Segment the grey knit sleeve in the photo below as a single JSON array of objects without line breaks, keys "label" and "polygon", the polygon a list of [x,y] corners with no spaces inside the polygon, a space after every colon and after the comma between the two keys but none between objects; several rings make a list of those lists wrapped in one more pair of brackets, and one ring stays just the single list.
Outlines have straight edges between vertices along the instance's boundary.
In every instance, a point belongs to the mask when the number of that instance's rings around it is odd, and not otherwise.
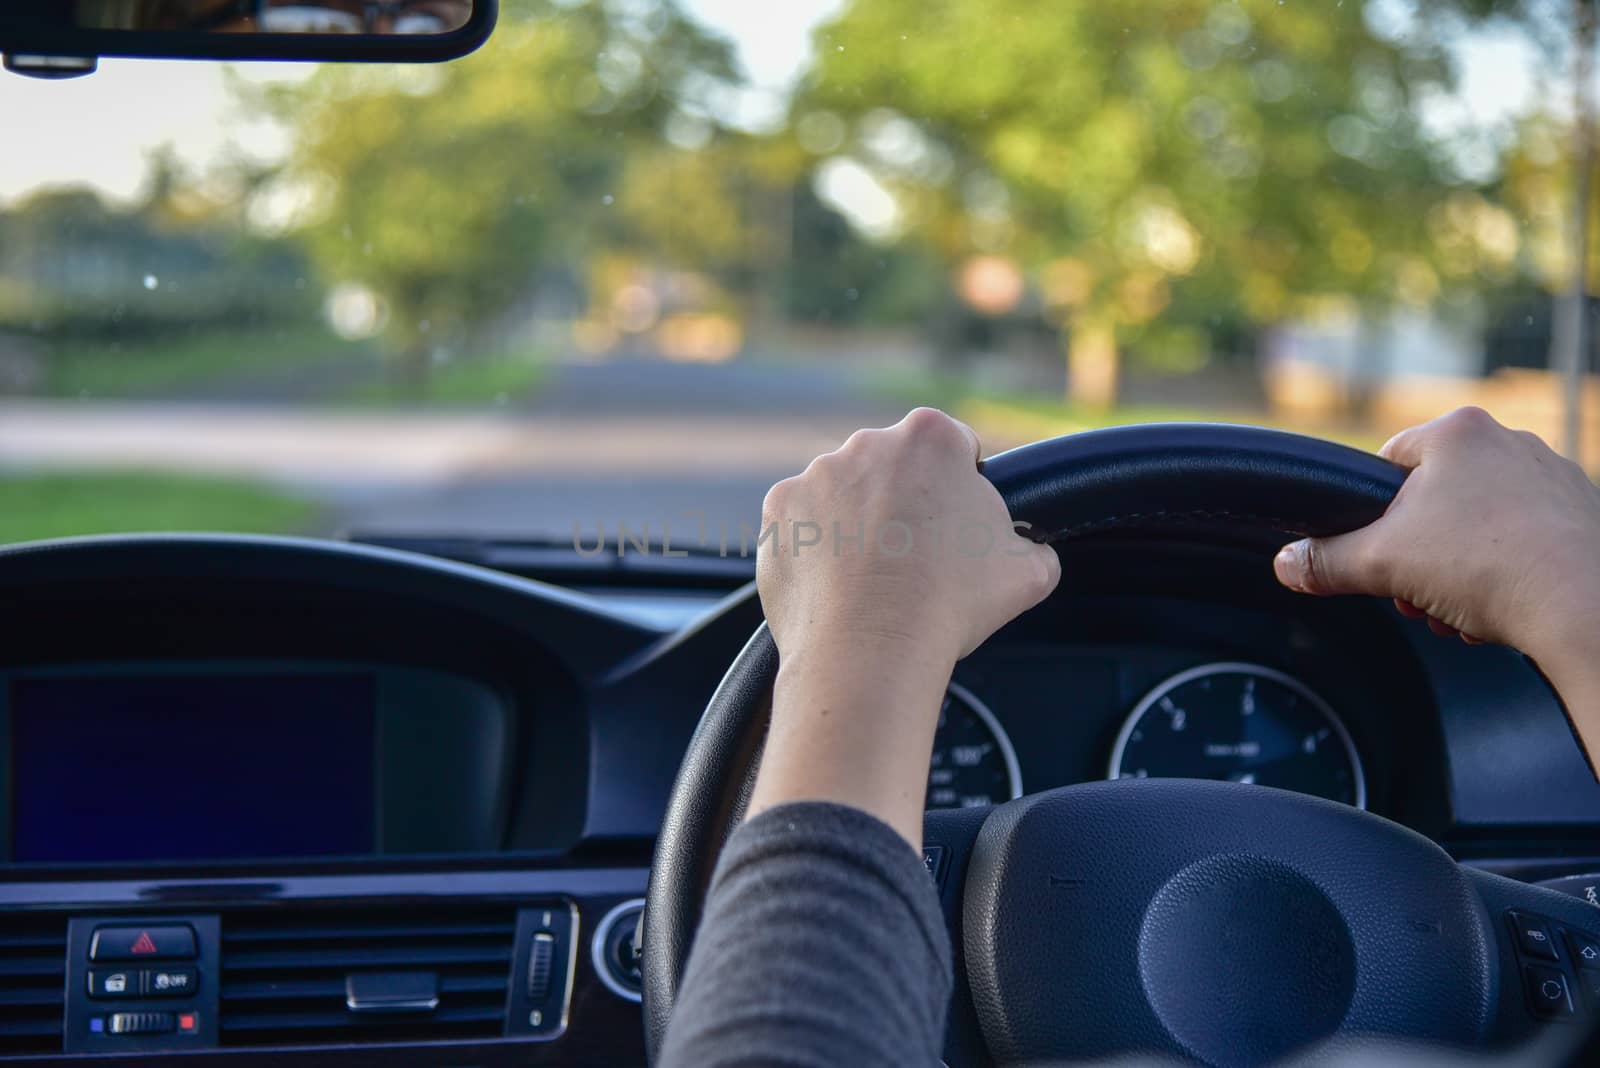
[{"label": "grey knit sleeve", "polygon": [[846,806],[809,802],[771,809],[735,830],[719,860],[658,1065],[663,1068],[763,1065],[826,1068],[939,1064],[952,981],[952,951],[934,886],[918,854],[894,830],[868,814]]}]

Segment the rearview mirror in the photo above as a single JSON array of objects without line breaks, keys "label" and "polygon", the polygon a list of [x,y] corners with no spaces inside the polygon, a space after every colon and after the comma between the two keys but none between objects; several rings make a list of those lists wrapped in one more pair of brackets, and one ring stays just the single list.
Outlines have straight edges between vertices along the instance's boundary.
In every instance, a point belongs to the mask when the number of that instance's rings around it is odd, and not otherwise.
[{"label": "rearview mirror", "polygon": [[308,60],[408,62],[444,60],[471,52],[487,38],[495,21],[495,0],[26,0],[0,5],[0,47],[7,69],[36,76],[63,77],[93,71],[97,57]]}]

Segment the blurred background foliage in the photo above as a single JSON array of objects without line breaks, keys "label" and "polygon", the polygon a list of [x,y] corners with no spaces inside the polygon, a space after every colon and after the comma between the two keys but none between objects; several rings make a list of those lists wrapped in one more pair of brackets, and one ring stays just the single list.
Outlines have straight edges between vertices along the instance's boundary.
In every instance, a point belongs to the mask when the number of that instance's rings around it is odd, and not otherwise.
[{"label": "blurred background foliage", "polygon": [[194,176],[158,153],[141,203],[112,208],[85,192],[43,192],[0,212],[0,331],[74,372],[12,371],[12,391],[138,392],[99,374],[82,338],[111,336],[123,363],[142,337],[217,328],[296,331],[297,349],[380,363],[389,381],[417,393],[452,359],[533,348],[648,349],[692,359],[726,359],[783,330],[844,326],[900,329],[927,338],[953,372],[978,353],[1009,345],[1065,356],[1076,400],[1101,407],[1116,400],[1123,363],[1176,372],[1257,358],[1263,332],[1286,323],[1378,319],[1402,311],[1484,324],[1544,304],[1571,272],[1565,230],[1573,116],[1558,104],[1519,116],[1510,137],[1424,121],[1458,76],[1451,42],[1474,26],[1505,25],[1542,42],[1559,66],[1570,3],[1481,0],[1309,4],[1262,0],[1158,0],[1112,5],[1073,0],[852,0],[816,33],[813,61],[777,122],[737,121],[744,78],[731,47],[666,0],[506,0],[494,39],[475,56],[435,67],[324,66],[302,80],[236,87],[249,109],[288,130],[287,157]]}]

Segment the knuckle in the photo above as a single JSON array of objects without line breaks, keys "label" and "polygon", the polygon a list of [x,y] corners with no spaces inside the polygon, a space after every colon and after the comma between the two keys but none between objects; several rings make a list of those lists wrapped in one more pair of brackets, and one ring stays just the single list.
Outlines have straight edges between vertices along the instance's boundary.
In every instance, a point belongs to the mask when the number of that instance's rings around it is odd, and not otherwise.
[{"label": "knuckle", "polygon": [[1539,434],[1526,430],[1516,430],[1511,433],[1529,450],[1540,458],[1553,458],[1565,461],[1565,457],[1560,456]]},{"label": "knuckle", "polygon": [[912,440],[940,444],[963,440],[964,433],[954,419],[940,410],[926,407],[919,407],[910,412],[902,423]]},{"label": "knuckle", "polygon": [[852,446],[848,444],[837,450],[820,455],[811,462],[804,475],[810,485],[825,492],[825,488],[854,481],[856,474],[869,464],[870,448],[859,444]]},{"label": "knuckle", "polygon": [[920,406],[909,411],[903,421],[907,429],[915,433],[927,432],[947,424],[951,421],[949,416],[940,410],[935,408],[924,406]]},{"label": "knuckle", "polygon": [[822,453],[813,458],[801,474],[800,478],[811,482],[815,482],[829,477],[832,472],[847,460],[847,455],[842,448],[834,451]]},{"label": "knuckle", "polygon": [[884,432],[877,429],[862,428],[857,430],[850,435],[838,451],[842,453],[855,453],[868,450],[876,444],[880,442]]},{"label": "knuckle", "polygon": [[774,518],[782,515],[793,495],[797,481],[801,476],[794,476],[776,482],[767,492],[763,500],[762,512],[763,518]]},{"label": "knuckle", "polygon": [[1369,538],[1361,541],[1352,553],[1351,565],[1357,576],[1364,580],[1363,584],[1380,589],[1392,588],[1394,553],[1374,539]]},{"label": "knuckle", "polygon": [[1027,594],[1036,602],[1041,601],[1052,592],[1058,581],[1060,570],[1059,558],[1053,549],[1046,548],[1030,553],[1030,572],[1028,578]]},{"label": "knuckle", "polygon": [[1390,437],[1378,450],[1378,455],[1385,458],[1391,459],[1403,453],[1408,442],[1414,439],[1415,429],[1407,429],[1399,432]]},{"label": "knuckle", "polygon": [[1326,568],[1325,551],[1318,539],[1310,539],[1304,543],[1301,562],[1302,578],[1308,590],[1316,592],[1326,589]]},{"label": "knuckle", "polygon": [[861,429],[852,433],[839,449],[819,457],[817,461],[819,469],[827,472],[831,475],[838,475],[863,469],[882,456],[887,444],[887,431],[880,429]]},{"label": "knuckle", "polygon": [[1456,437],[1480,437],[1501,426],[1484,408],[1470,405],[1456,408],[1441,419],[1441,429]]}]

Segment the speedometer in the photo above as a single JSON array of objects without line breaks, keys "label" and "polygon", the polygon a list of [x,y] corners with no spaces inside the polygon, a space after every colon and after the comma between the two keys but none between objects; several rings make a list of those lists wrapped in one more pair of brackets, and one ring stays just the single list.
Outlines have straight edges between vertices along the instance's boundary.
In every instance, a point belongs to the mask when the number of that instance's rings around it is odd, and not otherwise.
[{"label": "speedometer", "polygon": [[988,708],[964,687],[951,682],[941,709],[932,755],[925,804],[928,809],[953,808],[997,805],[1021,796],[1022,786],[1016,755],[1008,736]]},{"label": "speedometer", "polygon": [[1109,778],[1173,777],[1224,780],[1279,787],[1365,808],[1366,792],[1360,759],[1347,729],[1328,704],[1298,680],[1269,668],[1244,663],[1216,663],[1193,668],[1165,680],[1140,701],[1118,735],[1110,763]]}]

